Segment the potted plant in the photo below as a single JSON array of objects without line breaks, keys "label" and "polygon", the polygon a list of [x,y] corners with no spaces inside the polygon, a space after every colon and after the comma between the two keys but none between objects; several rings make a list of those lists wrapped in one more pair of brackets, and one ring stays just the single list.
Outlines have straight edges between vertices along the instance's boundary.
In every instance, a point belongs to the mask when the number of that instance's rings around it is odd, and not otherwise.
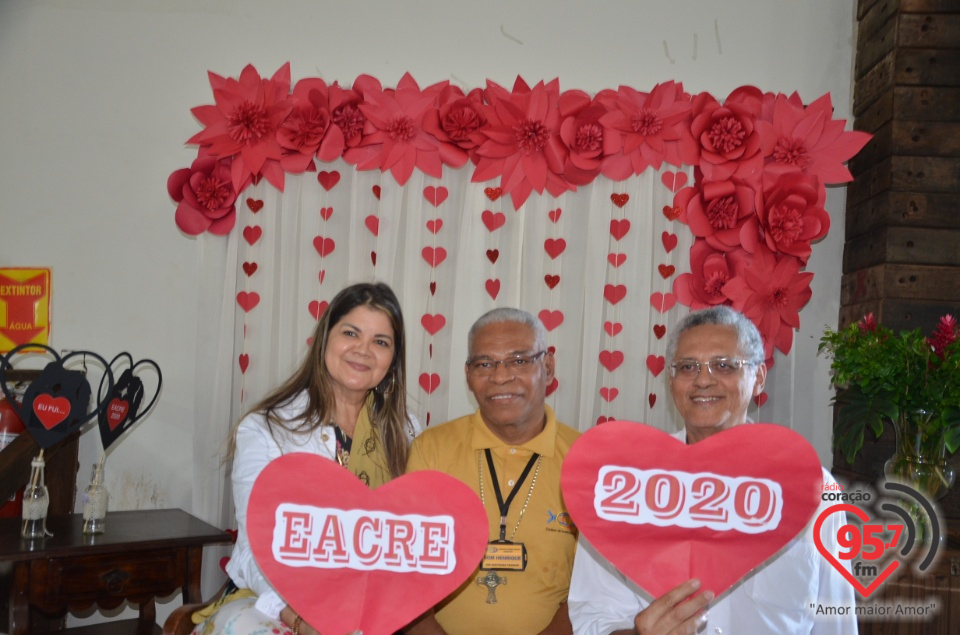
[{"label": "potted plant", "polygon": [[831,356],[832,382],[837,391],[833,401],[835,405],[834,445],[851,464],[862,447],[867,427],[879,438],[887,422],[896,430],[897,452],[885,465],[886,476],[916,484],[930,496],[936,498],[943,496],[953,484],[954,472],[945,459],[960,447],[960,342],[957,320],[951,315],[942,316],[931,336],[926,336],[921,329],[897,333],[877,323],[872,313],[840,330],[825,329],[818,350]]}]

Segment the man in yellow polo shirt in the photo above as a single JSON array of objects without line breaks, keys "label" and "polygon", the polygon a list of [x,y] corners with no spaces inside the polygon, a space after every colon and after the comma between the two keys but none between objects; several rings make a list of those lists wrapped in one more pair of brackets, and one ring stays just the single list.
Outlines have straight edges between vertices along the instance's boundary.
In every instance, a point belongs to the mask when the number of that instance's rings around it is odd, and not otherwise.
[{"label": "man in yellow polo shirt", "polygon": [[572,633],[566,603],[577,535],[560,493],[560,473],[563,459],[579,432],[557,421],[553,411],[545,404],[546,388],[554,379],[555,359],[547,349],[545,328],[535,316],[517,309],[503,308],[487,312],[472,327],[469,334],[466,379],[479,407],[476,413],[430,428],[417,437],[411,447],[407,472],[428,469],[449,473],[474,489],[485,505],[489,522],[489,544],[479,568],[452,594],[404,632],[419,635],[446,633],[450,635],[527,635]]}]

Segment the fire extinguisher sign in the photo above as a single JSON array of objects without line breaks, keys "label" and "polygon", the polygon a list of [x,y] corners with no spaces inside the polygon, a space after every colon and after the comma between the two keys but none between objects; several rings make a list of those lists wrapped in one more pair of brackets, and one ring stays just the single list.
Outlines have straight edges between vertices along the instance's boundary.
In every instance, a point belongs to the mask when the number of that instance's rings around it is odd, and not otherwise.
[{"label": "fire extinguisher sign", "polygon": [[50,339],[51,268],[0,268],[0,353],[8,352],[20,345],[33,343],[47,345]]}]

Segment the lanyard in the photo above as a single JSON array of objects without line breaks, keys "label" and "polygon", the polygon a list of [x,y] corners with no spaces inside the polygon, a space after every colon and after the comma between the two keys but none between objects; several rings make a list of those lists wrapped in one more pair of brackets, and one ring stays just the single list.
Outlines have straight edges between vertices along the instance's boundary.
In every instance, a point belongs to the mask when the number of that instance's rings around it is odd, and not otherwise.
[{"label": "lanyard", "polygon": [[490,449],[488,447],[485,451],[487,463],[491,474],[491,478],[500,513],[500,541],[506,540],[506,519],[509,508],[518,491],[528,475],[534,464],[541,455],[534,453],[530,458],[519,478],[515,484],[505,502],[504,501],[497,477]]}]

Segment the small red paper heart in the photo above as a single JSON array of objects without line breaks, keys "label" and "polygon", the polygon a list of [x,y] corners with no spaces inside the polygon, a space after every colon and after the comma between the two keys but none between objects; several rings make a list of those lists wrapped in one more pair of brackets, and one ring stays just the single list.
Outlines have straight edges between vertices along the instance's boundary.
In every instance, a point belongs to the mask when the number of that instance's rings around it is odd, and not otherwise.
[{"label": "small red paper heart", "polygon": [[625,193],[614,193],[610,195],[611,202],[619,208],[623,208],[629,200],[629,195]]},{"label": "small red paper heart", "polygon": [[[392,634],[465,583],[482,557],[488,537],[487,515],[477,495],[465,484],[447,474],[428,470],[404,475],[372,490],[334,461],[310,453],[289,453],[270,462],[256,479],[249,500],[248,531],[253,556],[269,582],[301,618],[322,633],[339,634],[361,631],[370,634]],[[349,598],[353,610],[345,610],[344,598]]]},{"label": "small red paper heart", "polygon": [[311,315],[315,320],[319,320],[329,305],[327,301],[319,301],[313,300],[308,305],[308,310]]},{"label": "small red paper heart", "polygon": [[610,417],[604,416],[599,416],[597,420],[597,425],[600,425],[612,420],[614,420]]},{"label": "small red paper heart", "polygon": [[313,240],[313,245],[321,257],[325,257],[335,250],[335,241],[331,238],[325,238],[321,236],[316,236]]},{"label": "small red paper heart", "polygon": [[324,221],[329,220],[333,213],[333,207],[322,207],[320,210],[320,214]]},{"label": "small red paper heart", "polygon": [[679,207],[664,206],[663,211],[664,216],[669,220],[673,221],[680,217],[682,209]]},{"label": "small red paper heart", "polygon": [[648,396],[648,403],[650,408],[653,408],[656,403],[657,399],[657,395],[654,393],[650,393]]},{"label": "small red paper heart", "polygon": [[108,414],[107,416],[109,429],[113,431],[126,420],[130,405],[128,401],[115,398],[110,401],[108,408]]},{"label": "small red paper heart", "polygon": [[612,372],[622,364],[624,360],[624,354],[620,351],[610,351],[604,350],[599,353],[599,362],[610,372]]},{"label": "small red paper heart", "polygon": [[423,259],[427,262],[427,264],[434,268],[440,265],[447,258],[447,251],[442,247],[438,247],[436,248],[427,246],[421,251]]},{"label": "small red paper heart", "polygon": [[249,365],[249,355],[245,353],[239,355],[238,359],[238,363],[242,374],[246,374],[245,373]]},{"label": "small red paper heart", "polygon": [[492,264],[496,263],[500,253],[498,249],[491,249],[486,251],[486,255],[488,259]]},{"label": "small red paper heart", "polygon": [[431,281],[429,285],[429,290],[430,288],[431,295],[435,295],[437,284],[435,281]]},{"label": "small red paper heart", "polygon": [[621,332],[623,327],[621,323],[617,322],[612,322],[608,321],[604,323],[604,329],[610,337],[614,337]]},{"label": "small red paper heart", "polygon": [[556,391],[559,386],[558,378],[554,377],[550,384],[546,387],[545,394],[547,396],[549,396]]},{"label": "small red paper heart", "polygon": [[678,239],[677,235],[666,231],[662,232],[662,242],[667,253],[671,252],[676,247],[678,243]]},{"label": "small red paper heart", "polygon": [[372,264],[375,268],[376,265],[377,259],[377,254],[375,251],[371,251],[370,255]]},{"label": "small red paper heart", "polygon": [[444,316],[440,314],[432,315],[434,314],[424,314],[421,319],[421,323],[424,328],[430,335],[434,335],[442,329],[446,325],[446,320]]},{"label": "small red paper heart", "polygon": [[379,228],[379,217],[372,215],[368,215],[365,219],[365,225],[370,232],[375,236],[378,236]]},{"label": "small red paper heart", "polygon": [[243,236],[246,242],[251,246],[255,244],[260,238],[262,234],[262,229],[257,226],[246,226],[243,231]]},{"label": "small red paper heart", "polygon": [[485,195],[492,201],[495,201],[502,196],[502,188],[498,187],[487,187],[484,191]]},{"label": "small red paper heart", "polygon": [[435,373],[430,374],[426,373],[422,373],[419,377],[419,383],[421,387],[426,393],[431,394],[438,388],[441,382],[439,374]]},{"label": "small red paper heart", "polygon": [[647,367],[655,377],[659,376],[663,371],[665,367],[665,357],[651,354],[647,356],[646,363]]},{"label": "small red paper heart", "polygon": [[246,312],[248,312],[257,306],[260,301],[259,293],[242,291],[237,294],[236,299],[239,306]]},{"label": "small red paper heart", "polygon": [[562,208],[557,208],[557,209],[549,211],[548,214],[549,219],[554,223],[557,223],[560,218],[562,214]]},{"label": "small red paper heart", "polygon": [[671,276],[675,273],[676,269],[674,265],[660,264],[658,266],[658,270],[661,276],[665,279],[669,278]]},{"label": "small red paper heart", "polygon": [[662,314],[674,307],[676,303],[676,296],[672,293],[668,293],[664,294],[659,292],[654,292],[650,297],[651,305]]},{"label": "small red paper heart", "polygon": [[373,185],[371,189],[371,190],[374,195],[378,200],[381,199],[382,189],[380,185]]},{"label": "small red paper heart", "polygon": [[550,289],[554,289],[558,285],[560,281],[560,275],[553,275],[547,274],[544,278],[546,284]]},{"label": "small red paper heart", "polygon": [[341,176],[338,171],[320,171],[317,175],[318,182],[326,191],[330,191],[340,180]]},{"label": "small red paper heart", "polygon": [[763,392],[765,393],[761,393],[753,398],[754,402],[759,406],[763,406],[767,401],[768,397],[767,393]]},{"label": "small red paper heart", "polygon": [[485,283],[485,289],[492,299],[496,300],[500,290],[501,284],[499,279],[488,279]]},{"label": "small red paper heart", "polygon": [[36,396],[33,402],[33,412],[47,430],[50,430],[67,419],[71,411],[71,406],[69,400],[64,397],[54,397],[48,394],[43,393]]},{"label": "small red paper heart", "polygon": [[610,304],[615,305],[625,298],[627,290],[625,285],[620,285],[606,284],[604,288],[604,297]]},{"label": "small red paper heart", "polygon": [[610,233],[616,241],[621,240],[629,231],[631,225],[629,220],[624,219],[620,220],[610,220]]},{"label": "small red paper heart", "polygon": [[544,243],[544,249],[551,259],[555,259],[561,255],[566,248],[566,241],[561,238],[559,239],[546,239]]},{"label": "small red paper heart", "polygon": [[242,264],[242,268],[247,277],[251,276],[257,271],[258,267],[257,263],[253,262],[245,262]]},{"label": "small red paper heart", "polygon": [[607,258],[609,263],[615,268],[620,267],[625,261],[627,257],[626,254],[620,253],[609,253]]},{"label": "small red paper heart", "polygon": [[619,393],[619,389],[615,388],[602,387],[599,392],[601,396],[605,401],[610,402],[615,400]]},{"label": "small red paper heart", "polygon": [[547,347],[547,350],[550,355],[555,355],[556,353],[556,347],[552,345]]},{"label": "small red paper heart", "polygon": [[539,312],[538,317],[544,325],[547,331],[552,331],[563,323],[564,319],[564,315],[560,310],[552,311],[544,309]]},{"label": "small red paper heart", "polygon": [[[780,550],[803,530],[817,509],[824,478],[817,453],[803,437],[780,425],[744,423],[690,445],[647,425],[612,420],[581,435],[568,452],[562,467],[561,486],[566,504],[582,535],[618,569],[653,597],[659,597],[690,577],[700,579],[703,588],[719,595]],[[672,506],[673,516],[652,517],[653,510],[643,504],[644,500]],[[744,497],[750,497],[750,506],[763,511],[752,516],[743,506]],[[610,501],[622,502],[621,514],[611,513]],[[649,474],[650,478],[638,483],[637,477]],[[715,515],[700,512],[705,509],[717,510]]]},{"label": "small red paper heart", "polygon": [[430,186],[424,187],[424,195],[427,201],[431,203],[434,207],[438,207],[448,198],[448,189],[442,186],[438,187]]},{"label": "small red paper heart", "polygon": [[428,350],[429,358],[431,358],[432,360],[433,354],[433,347],[432,342],[430,345],[429,343]]},{"label": "small red paper heart", "polygon": [[435,219],[426,221],[426,227],[431,233],[436,234],[439,232],[443,225],[442,219],[439,218]]},{"label": "small red paper heart", "polygon": [[251,198],[247,198],[246,203],[251,212],[255,214],[261,210],[264,205],[264,201]]},{"label": "small red paper heart", "polygon": [[219,565],[221,569],[225,574],[226,572],[226,566],[227,564],[230,560],[230,556],[223,556],[219,561]]},{"label": "small red paper heart", "polygon": [[501,212],[494,213],[488,210],[484,210],[481,215],[482,222],[491,233],[503,226],[506,220],[506,216]]},{"label": "small red paper heart", "polygon": [[653,331],[657,339],[662,339],[666,332],[666,329],[665,325],[655,324],[653,327]]},{"label": "small red paper heart", "polygon": [[322,284],[324,282],[325,274],[325,270],[320,270],[318,276],[319,282]]},{"label": "small red paper heart", "polygon": [[671,192],[675,193],[683,187],[687,183],[688,177],[686,173],[682,172],[666,172],[661,175],[661,181]]}]

